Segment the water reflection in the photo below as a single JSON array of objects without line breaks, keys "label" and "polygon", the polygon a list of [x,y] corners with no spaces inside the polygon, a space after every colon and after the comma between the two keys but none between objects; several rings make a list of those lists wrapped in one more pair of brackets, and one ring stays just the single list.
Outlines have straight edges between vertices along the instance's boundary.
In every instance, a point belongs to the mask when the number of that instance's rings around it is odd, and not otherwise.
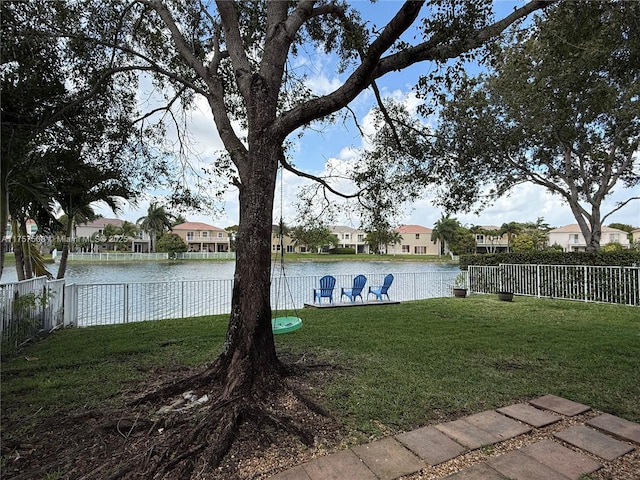
[{"label": "water reflection", "polygon": [[[66,274],[66,283],[122,283],[168,281],[233,279],[235,265],[233,261],[143,261],[126,263],[114,262],[91,263],[77,262],[69,263]],[[315,276],[329,274],[334,275],[404,273],[413,273],[429,271],[458,271],[458,264],[436,262],[432,263],[403,261],[383,260],[381,261],[334,261],[330,262],[300,261],[285,262],[285,274],[289,277]],[[2,283],[16,282],[16,273],[13,265],[6,265],[2,277]],[[280,276],[281,271],[280,263],[275,263],[274,268],[274,276]],[[49,270],[55,275],[57,271],[57,265],[48,265]]]}]

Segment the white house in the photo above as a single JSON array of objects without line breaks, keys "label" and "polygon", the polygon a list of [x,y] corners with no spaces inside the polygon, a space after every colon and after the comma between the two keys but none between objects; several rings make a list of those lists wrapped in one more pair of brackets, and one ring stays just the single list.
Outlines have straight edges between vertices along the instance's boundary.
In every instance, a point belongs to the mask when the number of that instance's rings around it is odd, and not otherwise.
[{"label": "white house", "polygon": [[[100,241],[106,226],[111,225],[115,227],[122,227],[124,220],[112,218],[99,218],[90,222],[75,225],[72,232],[72,241],[77,241],[82,239],[87,240],[95,240],[92,245],[93,250],[97,252],[105,251],[114,247]],[[127,249],[132,252],[141,253],[148,253],[150,250],[150,239],[147,232],[139,231],[134,238],[118,239],[128,244]]]},{"label": "white house", "polygon": [[337,236],[338,240],[338,248],[352,248],[356,254],[369,253],[369,245],[365,242],[366,232],[347,226],[330,226],[329,228],[331,232]]},{"label": "white house", "polygon": [[[555,244],[559,245],[567,252],[582,251],[586,251],[586,241],[580,230],[578,224],[571,224],[549,231],[548,234],[548,244],[551,246]],[[624,248],[629,248],[630,244],[627,233],[625,231],[609,227],[603,226],[600,244],[602,246],[611,243],[619,243]]]}]

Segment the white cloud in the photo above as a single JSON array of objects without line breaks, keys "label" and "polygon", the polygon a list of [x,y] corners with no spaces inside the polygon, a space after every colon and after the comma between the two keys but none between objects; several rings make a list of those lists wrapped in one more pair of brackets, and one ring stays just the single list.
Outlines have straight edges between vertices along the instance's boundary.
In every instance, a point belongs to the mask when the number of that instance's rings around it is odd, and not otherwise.
[{"label": "white cloud", "polygon": [[[494,225],[498,226],[510,222],[534,222],[541,216],[546,223],[553,227],[576,223],[570,208],[558,195],[552,195],[543,188],[532,184],[523,184],[514,188],[511,195],[500,199],[477,215],[473,214],[453,214],[463,225]],[[433,206],[429,197],[418,201],[408,208],[405,217],[401,220],[407,224],[418,224],[431,228],[442,215],[443,211]],[[615,223],[622,223],[640,227],[640,201],[629,205],[605,220],[605,224]],[[632,196],[632,190],[620,189],[619,193],[614,194],[603,206],[602,212],[606,213],[612,209],[616,203]]]}]

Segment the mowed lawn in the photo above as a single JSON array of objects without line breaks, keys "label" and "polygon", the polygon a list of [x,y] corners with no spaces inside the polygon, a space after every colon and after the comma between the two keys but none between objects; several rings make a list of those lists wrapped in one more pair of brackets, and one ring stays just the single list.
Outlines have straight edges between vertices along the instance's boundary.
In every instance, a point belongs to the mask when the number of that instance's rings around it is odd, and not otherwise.
[{"label": "mowed lawn", "polygon": [[[500,302],[494,295],[476,295],[465,299],[447,298],[383,306],[298,310],[305,325],[296,332],[275,336],[281,358],[317,366],[307,380],[318,384],[314,398],[341,422],[365,437],[374,437],[549,394],[565,397],[638,423],[640,419],[640,308],[518,297],[512,302]],[[22,352],[20,356],[2,362],[2,416],[20,420],[25,429],[41,416],[122,403],[122,393],[144,388],[145,379],[154,378],[158,372],[202,365],[213,360],[223,346],[227,317],[205,317],[188,319],[62,330]]]}]

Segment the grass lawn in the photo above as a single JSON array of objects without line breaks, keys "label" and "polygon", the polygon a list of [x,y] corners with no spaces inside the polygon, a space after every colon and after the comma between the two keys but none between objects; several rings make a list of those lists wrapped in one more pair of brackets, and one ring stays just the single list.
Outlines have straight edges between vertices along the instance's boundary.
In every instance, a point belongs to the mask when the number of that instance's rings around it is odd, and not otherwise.
[{"label": "grass lawn", "polygon": [[[404,430],[546,394],[560,395],[635,422],[640,421],[640,316],[639,308],[518,297],[511,303],[498,301],[496,297],[476,295],[465,299],[447,298],[385,306],[336,309],[306,309],[298,311],[305,324],[296,332],[275,337],[281,357],[304,354],[315,363],[328,363],[338,368],[326,370],[315,391],[318,399],[339,421],[367,437]],[[227,320],[224,316],[63,330],[34,345],[18,357],[2,362],[2,416],[21,420],[24,429],[44,415],[81,408],[93,408],[121,402],[120,392],[136,390],[158,370],[200,365],[213,359],[222,348]]]}]

